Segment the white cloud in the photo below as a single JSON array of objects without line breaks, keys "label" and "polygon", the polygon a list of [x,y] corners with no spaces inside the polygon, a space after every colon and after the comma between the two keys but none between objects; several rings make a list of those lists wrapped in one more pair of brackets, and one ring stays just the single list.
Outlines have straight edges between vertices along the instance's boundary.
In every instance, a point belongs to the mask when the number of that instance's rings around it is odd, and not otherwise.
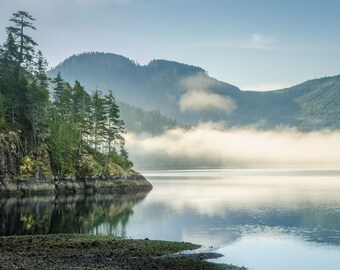
[{"label": "white cloud", "polygon": [[215,79],[209,77],[203,73],[199,73],[199,74],[188,77],[184,79],[179,83],[188,91],[180,97],[179,105],[181,112],[196,111],[200,111],[217,110],[224,111],[229,113],[233,111],[236,107],[235,102],[230,97],[222,95],[217,94],[212,92],[212,88],[218,86],[219,82]]},{"label": "white cloud", "polygon": [[218,110],[227,112],[228,113],[232,112],[236,107],[235,102],[231,98],[212,93],[207,92],[200,90],[191,90],[182,96],[179,103],[180,108],[181,112],[196,111]]},{"label": "white cloud", "polygon": [[255,33],[251,35],[251,40],[253,44],[260,45],[267,45],[273,42],[274,41],[274,37],[271,35],[264,35],[257,33]]},{"label": "white cloud", "polygon": [[218,81],[217,80],[207,76],[206,74],[202,73],[198,73],[198,74],[191,76],[187,77],[180,82],[180,85],[184,87],[185,89],[189,91],[192,90],[204,90],[204,91],[217,85],[218,83]]}]

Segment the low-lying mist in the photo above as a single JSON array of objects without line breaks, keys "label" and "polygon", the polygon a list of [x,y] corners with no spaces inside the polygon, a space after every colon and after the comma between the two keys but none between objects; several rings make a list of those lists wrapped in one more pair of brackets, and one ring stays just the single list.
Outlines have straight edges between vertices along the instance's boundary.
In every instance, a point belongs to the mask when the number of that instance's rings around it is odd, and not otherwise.
[{"label": "low-lying mist", "polygon": [[136,167],[140,169],[173,168],[210,168],[222,167],[229,168],[270,168],[274,167],[303,168],[340,168],[340,131],[315,131],[306,133],[289,128],[274,130],[259,130],[253,127],[228,129],[219,124],[211,123],[204,123],[188,130],[179,128],[167,131],[160,135],[154,136],[149,136],[145,134],[139,135],[129,133],[126,137],[128,149]]}]

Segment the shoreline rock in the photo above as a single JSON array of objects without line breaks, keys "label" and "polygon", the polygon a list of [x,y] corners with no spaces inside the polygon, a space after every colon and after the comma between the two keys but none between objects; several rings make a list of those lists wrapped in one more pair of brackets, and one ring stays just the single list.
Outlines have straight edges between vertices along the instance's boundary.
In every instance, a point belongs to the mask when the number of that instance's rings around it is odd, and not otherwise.
[{"label": "shoreline rock", "polygon": [[141,174],[135,173],[123,175],[118,175],[102,176],[77,180],[73,178],[65,178],[61,177],[55,178],[55,185],[57,194],[70,194],[81,193],[92,194],[97,193],[104,194],[121,193],[119,194],[129,193],[149,191],[152,190],[152,186]]},{"label": "shoreline rock", "polygon": [[119,175],[113,175],[106,177],[99,177],[83,179],[56,177],[48,179],[40,179],[29,177],[14,179],[0,184],[0,197],[6,197],[17,196],[21,197],[53,195],[82,194],[92,194],[96,193],[105,194],[112,194],[117,193],[121,194],[130,193],[143,192],[152,190],[152,185],[140,174],[128,174],[123,176]]}]

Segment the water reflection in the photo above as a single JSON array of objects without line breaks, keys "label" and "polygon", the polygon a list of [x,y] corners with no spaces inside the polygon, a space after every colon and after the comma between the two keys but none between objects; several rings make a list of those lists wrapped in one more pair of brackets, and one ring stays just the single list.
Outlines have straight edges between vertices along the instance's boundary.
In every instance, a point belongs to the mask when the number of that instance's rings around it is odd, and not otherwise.
[{"label": "water reflection", "polygon": [[340,264],[340,171],[321,171],[313,170],[309,171],[293,170],[272,171],[266,170],[202,170],[204,171],[149,172],[145,173],[155,188],[146,199],[135,208],[135,212],[127,226],[127,230],[132,237],[142,237],[146,235],[150,238],[193,242],[200,243],[207,247],[214,246],[212,250],[226,255],[216,261],[246,266],[255,270],[278,269],[278,270],[289,269],[294,270],[313,269],[336,270]]},{"label": "water reflection", "polygon": [[[305,269],[305,260],[312,256],[308,269],[338,269],[331,266],[340,264],[340,171],[314,170],[303,171],[299,170],[203,170],[199,171],[164,171],[143,173],[155,188],[147,195],[143,194],[116,196],[100,196],[76,198],[56,198],[16,199],[0,200],[1,225],[0,235],[38,233],[75,233],[118,235],[130,237],[195,242],[210,248],[227,256],[219,260],[249,267],[251,269]],[[288,266],[287,262],[295,261]],[[319,268],[313,266],[324,266]]]},{"label": "water reflection", "polygon": [[246,235],[232,245],[222,247],[216,251],[226,255],[226,256],[213,261],[221,263],[229,263],[231,260],[234,264],[241,265],[247,265],[250,269],[259,270],[285,270],[289,269],[300,270],[304,269],[313,270],[338,270],[340,259],[340,249],[332,246],[316,245],[310,242],[303,241],[298,238],[274,231],[270,231],[263,233]]},{"label": "water reflection", "polygon": [[284,171],[246,170],[209,171],[146,172],[147,176],[154,186],[153,190],[142,204],[136,207],[135,215],[131,219],[127,227],[130,237],[144,237],[146,234],[148,238],[184,241],[192,241],[211,246],[217,246],[229,244],[249,233],[258,233],[271,229],[275,229],[287,234],[296,236],[308,241],[318,243],[340,245],[340,171]]},{"label": "water reflection", "polygon": [[131,195],[104,195],[84,196],[56,198],[52,197],[18,198],[0,199],[0,235],[40,234],[57,233],[80,233],[87,234],[98,233],[98,227],[104,222],[107,224],[108,232],[113,235],[126,236],[125,228],[128,221],[133,212],[133,207],[145,198],[148,193],[129,194]]}]

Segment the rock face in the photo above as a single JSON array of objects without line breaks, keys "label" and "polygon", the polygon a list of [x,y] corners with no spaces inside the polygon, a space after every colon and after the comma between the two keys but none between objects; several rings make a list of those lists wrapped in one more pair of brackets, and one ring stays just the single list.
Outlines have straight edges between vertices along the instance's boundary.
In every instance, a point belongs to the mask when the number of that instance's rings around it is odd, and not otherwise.
[{"label": "rock face", "polygon": [[0,134],[0,195],[4,193],[16,193],[17,191],[16,175],[19,175],[20,161],[22,159],[23,153],[22,149],[20,146],[20,141],[18,136],[15,132],[11,132],[7,134]]},{"label": "rock face", "polygon": [[0,134],[0,197],[41,195],[64,194],[85,193],[89,194],[98,193],[123,193],[149,191],[152,189],[152,185],[140,174],[132,170],[124,170],[116,164],[109,164],[110,170],[104,175],[94,175],[96,176],[78,178],[72,177],[54,177],[52,173],[50,157],[47,149],[41,148],[32,148],[28,154],[24,156],[18,135],[11,132],[7,134]]}]

